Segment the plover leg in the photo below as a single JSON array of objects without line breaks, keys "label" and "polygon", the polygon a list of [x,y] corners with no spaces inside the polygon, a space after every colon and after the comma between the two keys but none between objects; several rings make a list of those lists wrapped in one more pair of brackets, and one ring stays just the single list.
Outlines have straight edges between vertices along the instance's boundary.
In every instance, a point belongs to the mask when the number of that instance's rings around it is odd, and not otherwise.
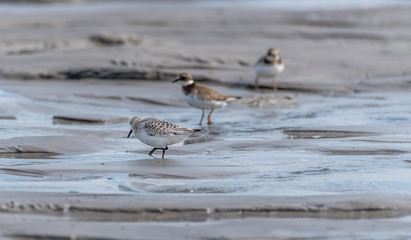
[{"label": "plover leg", "polygon": [[202,123],[202,121],[204,117],[204,109],[202,109],[202,115],[199,125],[203,124]]},{"label": "plover leg", "polygon": [[212,124],[211,117],[212,112],[213,114],[214,109],[212,109],[209,114],[208,117],[208,124]]},{"label": "plover leg", "polygon": [[277,92],[277,84],[275,78],[273,78],[272,85],[274,93],[275,92]]},{"label": "plover leg", "polygon": [[255,81],[255,90],[257,91],[259,88],[259,80],[258,76],[256,76]]}]

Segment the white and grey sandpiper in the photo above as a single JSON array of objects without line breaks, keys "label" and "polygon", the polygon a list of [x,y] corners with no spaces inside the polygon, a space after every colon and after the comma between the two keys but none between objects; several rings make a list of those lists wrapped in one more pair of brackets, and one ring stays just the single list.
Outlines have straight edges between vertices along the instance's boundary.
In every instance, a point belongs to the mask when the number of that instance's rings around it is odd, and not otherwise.
[{"label": "white and grey sandpiper", "polygon": [[285,67],[280,56],[279,51],[277,48],[270,48],[265,56],[264,56],[258,60],[254,67],[254,70],[256,74],[255,83],[255,89],[258,90],[259,86],[259,78],[269,78],[273,79],[272,82],[273,91],[275,92],[277,91],[276,76],[283,72]]},{"label": "white and grey sandpiper", "polygon": [[183,92],[184,93],[186,102],[191,106],[197,108],[202,109],[202,116],[199,124],[201,125],[204,117],[204,109],[211,109],[208,118],[208,124],[212,124],[211,115],[215,108],[220,108],[226,106],[227,102],[242,98],[241,97],[231,96],[226,96],[221,94],[216,91],[209,88],[201,84],[195,82],[191,74],[185,72],[178,75],[176,80],[172,81],[173,83],[178,82],[181,84]]},{"label": "white and grey sandpiper", "polygon": [[168,146],[182,141],[190,135],[195,132],[201,131],[200,130],[181,127],[168,121],[155,118],[147,118],[143,119],[139,117],[134,117],[130,119],[130,123],[131,129],[127,137],[128,139],[133,131],[135,136],[142,142],[150,146],[155,147],[149,153],[149,155],[155,158],[152,154],[158,149],[163,149],[162,158],[164,158],[165,152],[168,148]]}]

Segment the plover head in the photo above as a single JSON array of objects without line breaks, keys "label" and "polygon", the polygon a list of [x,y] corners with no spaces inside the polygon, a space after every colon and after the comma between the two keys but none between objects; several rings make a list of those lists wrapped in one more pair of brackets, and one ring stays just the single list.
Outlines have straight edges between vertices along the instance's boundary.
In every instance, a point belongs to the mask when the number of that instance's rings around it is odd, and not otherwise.
[{"label": "plover head", "polygon": [[279,49],[277,48],[270,48],[267,53],[267,55],[276,56],[274,55],[279,55]]},{"label": "plover head", "polygon": [[279,50],[278,48],[270,48],[267,53],[266,58],[269,61],[279,61],[281,59],[280,55]]},{"label": "plover head", "polygon": [[183,86],[187,86],[193,84],[194,82],[193,78],[192,78],[191,74],[184,72],[182,73],[180,73],[174,81],[171,82],[173,83],[178,82]]},{"label": "plover head", "polygon": [[135,129],[137,128],[138,124],[141,120],[143,120],[142,118],[135,116],[136,117],[132,117],[130,120],[130,122],[131,130],[130,130],[128,135],[127,138],[129,138],[129,137],[133,131],[133,128],[135,132],[136,131]]}]

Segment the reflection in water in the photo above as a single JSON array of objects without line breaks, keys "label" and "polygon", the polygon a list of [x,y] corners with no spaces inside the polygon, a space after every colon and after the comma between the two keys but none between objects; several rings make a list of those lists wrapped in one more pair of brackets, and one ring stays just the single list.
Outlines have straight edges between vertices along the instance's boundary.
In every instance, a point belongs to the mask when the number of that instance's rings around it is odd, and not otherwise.
[{"label": "reflection in water", "polygon": [[213,124],[211,125],[201,126],[201,131],[199,132],[193,133],[189,138],[184,141],[184,145],[187,145],[199,143],[213,142],[211,141],[221,140],[221,135],[223,135],[229,131],[228,129],[227,129],[223,126]]}]

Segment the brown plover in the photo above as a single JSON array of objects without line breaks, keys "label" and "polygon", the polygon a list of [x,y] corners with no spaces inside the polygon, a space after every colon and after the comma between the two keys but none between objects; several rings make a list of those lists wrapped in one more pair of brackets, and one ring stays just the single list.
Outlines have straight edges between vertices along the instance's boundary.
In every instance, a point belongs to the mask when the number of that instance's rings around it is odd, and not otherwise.
[{"label": "brown plover", "polygon": [[176,80],[172,81],[173,83],[178,82],[182,85],[182,89],[185,96],[186,102],[191,106],[197,108],[202,109],[202,116],[199,124],[201,125],[204,117],[204,109],[211,109],[208,118],[208,124],[212,124],[211,118],[211,114],[212,114],[215,108],[220,108],[226,105],[230,101],[242,98],[241,97],[231,96],[226,96],[219,93],[201,84],[195,82],[190,73],[185,73],[185,72],[178,75]]}]

